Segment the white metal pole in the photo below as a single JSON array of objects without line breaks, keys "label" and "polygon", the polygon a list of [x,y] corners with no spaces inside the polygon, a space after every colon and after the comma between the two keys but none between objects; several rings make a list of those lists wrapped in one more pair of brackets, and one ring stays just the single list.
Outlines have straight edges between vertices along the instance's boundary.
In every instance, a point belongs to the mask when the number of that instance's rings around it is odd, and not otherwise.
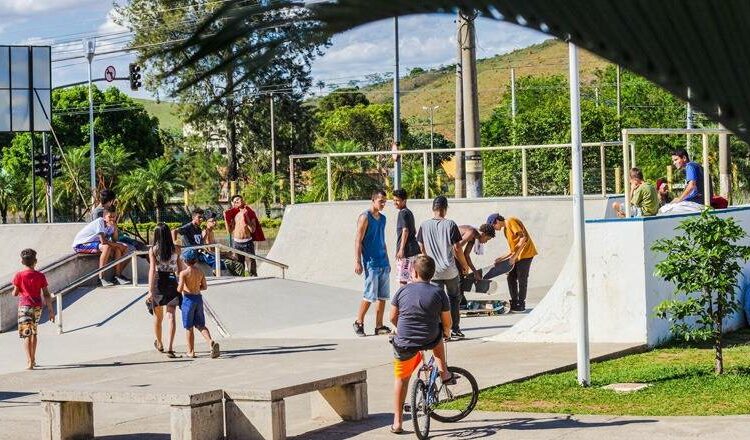
[{"label": "white metal pole", "polygon": [[[434,148],[434,116],[433,112],[435,107],[430,106],[429,110],[430,120],[430,149],[433,150]],[[434,153],[431,153],[430,158],[431,171],[434,172]]]},{"label": "white metal pole", "polygon": [[622,129],[621,112],[621,72],[620,67],[618,64],[616,67],[616,110],[617,114],[619,131]]},{"label": "white metal pole", "polygon": [[290,193],[290,202],[291,204],[295,204],[295,189],[294,166],[294,160],[290,156],[289,161]]},{"label": "white metal pole", "polygon": [[[401,140],[400,117],[400,94],[399,61],[399,42],[398,17],[394,17],[395,63],[394,85],[393,94],[393,101],[394,105],[393,114],[393,141],[397,149],[401,148],[400,142]],[[401,188],[401,156],[397,155],[394,165],[393,188],[397,189]]]},{"label": "white metal pole", "polygon": [[[692,129],[692,125],[693,115],[692,107],[689,100],[691,99],[691,90],[688,86],[687,91],[687,96],[688,100],[686,104],[686,129]],[[691,135],[687,133],[686,138],[686,149],[690,155],[692,155],[691,148]]]},{"label": "white metal pole", "polygon": [[702,136],[702,148],[703,170],[703,182],[704,204],[706,207],[710,207],[711,196],[710,185],[709,160],[709,149],[708,134],[704,133]]},{"label": "white metal pole", "polygon": [[630,217],[630,193],[629,170],[630,166],[629,159],[628,139],[629,137],[627,129],[622,129],[622,141],[623,163],[623,185],[625,200],[625,218]]},{"label": "white metal pole", "polygon": [[636,167],[636,158],[635,143],[633,142],[631,142],[629,148],[630,146],[631,163],[631,167]]},{"label": "white metal pole", "polygon": [[527,153],[526,148],[521,148],[522,182],[522,194],[524,197],[528,196],[528,181],[527,158]]},{"label": "white metal pole", "polygon": [[274,100],[273,93],[270,93],[270,126],[271,148],[271,170],[274,182],[276,181],[276,158],[275,135],[275,128],[274,105]]},{"label": "white metal pole", "polygon": [[56,305],[57,310],[55,319],[57,327],[58,334],[63,334],[63,296],[59,293],[55,295]]},{"label": "white metal pole", "polygon": [[94,120],[93,99],[92,76],[92,63],[95,53],[95,42],[93,39],[85,40],[86,55],[88,60],[88,89],[89,111],[89,122],[90,128],[89,132],[90,138],[90,187],[92,203],[96,196],[96,162],[95,155]]},{"label": "white metal pole", "polygon": [[327,156],[326,158],[327,162],[326,164],[327,168],[327,185],[328,201],[331,202],[334,200],[333,192],[332,187],[332,169],[331,156]]},{"label": "white metal pole", "polygon": [[516,121],[515,120],[517,109],[516,97],[515,80],[515,68],[510,69],[511,80],[510,78],[511,84],[511,111],[512,121]]},{"label": "white metal pole", "polygon": [[576,253],[577,273],[576,288],[578,308],[577,371],[579,385],[586,386],[590,385],[590,365],[587,290],[586,258],[583,185],[582,166],[582,154],[580,108],[579,76],[577,47],[572,43],[568,43],[569,51],[570,99],[571,121],[571,139],[573,182],[574,248]]},{"label": "white metal pole", "polygon": [[214,246],[215,267],[215,273],[217,277],[221,277],[221,260],[220,249],[219,245]]},{"label": "white metal pole", "polygon": [[601,192],[602,196],[606,196],[607,189],[606,188],[606,169],[605,152],[605,148],[603,142],[600,146],[600,170]]},{"label": "white metal pole", "polygon": [[423,180],[424,194],[424,198],[425,200],[429,199],[429,184],[427,168],[427,153],[423,153]]}]

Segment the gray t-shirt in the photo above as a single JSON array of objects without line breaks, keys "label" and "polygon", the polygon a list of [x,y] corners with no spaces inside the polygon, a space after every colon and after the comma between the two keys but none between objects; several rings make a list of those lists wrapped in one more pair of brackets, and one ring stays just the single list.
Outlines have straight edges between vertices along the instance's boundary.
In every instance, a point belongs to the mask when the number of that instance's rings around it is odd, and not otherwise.
[{"label": "gray t-shirt", "polygon": [[427,349],[432,348],[442,335],[441,322],[441,313],[450,311],[450,302],[448,296],[441,288],[426,282],[418,281],[407,285],[399,289],[392,299],[392,305],[398,309],[398,317],[397,334],[394,339],[394,345],[399,348],[408,349]]},{"label": "gray t-shirt", "polygon": [[458,227],[454,221],[443,218],[438,219],[434,218],[424,221],[421,225],[417,237],[417,241],[424,245],[425,253],[435,261],[436,270],[433,280],[450,280],[460,275],[455,261],[455,256],[453,250],[453,245],[461,241],[461,235]]}]

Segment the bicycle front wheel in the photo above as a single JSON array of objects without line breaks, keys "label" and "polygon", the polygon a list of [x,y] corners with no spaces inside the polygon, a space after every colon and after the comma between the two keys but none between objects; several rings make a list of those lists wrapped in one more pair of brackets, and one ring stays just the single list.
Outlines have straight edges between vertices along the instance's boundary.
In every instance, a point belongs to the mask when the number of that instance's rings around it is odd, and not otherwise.
[{"label": "bicycle front wheel", "polygon": [[475,407],[478,399],[479,391],[478,385],[475,378],[467,370],[449,365],[448,370],[456,376],[457,380],[455,385],[440,384],[437,395],[438,401],[432,408],[429,416],[441,422],[456,422],[466,417]]},{"label": "bicycle front wheel", "polygon": [[411,415],[415,433],[418,439],[425,440],[429,438],[430,422],[430,410],[427,397],[427,387],[422,379],[417,378],[413,381],[410,392]]}]

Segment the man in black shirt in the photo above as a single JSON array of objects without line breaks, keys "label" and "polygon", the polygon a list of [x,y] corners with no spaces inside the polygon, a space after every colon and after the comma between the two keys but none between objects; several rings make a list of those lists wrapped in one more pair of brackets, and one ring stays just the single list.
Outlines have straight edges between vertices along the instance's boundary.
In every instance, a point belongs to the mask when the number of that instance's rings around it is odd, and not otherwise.
[{"label": "man in black shirt", "polygon": [[[178,235],[182,236],[181,244],[185,249],[193,246],[198,246],[203,244],[203,232],[201,225],[204,220],[204,210],[197,208],[192,211],[192,221],[176,229],[172,230],[172,238],[176,244]],[[215,268],[215,257],[213,253],[200,250],[198,252],[198,261],[206,264],[212,268]],[[224,264],[222,262],[222,268],[225,268]]]},{"label": "man in black shirt", "polygon": [[414,215],[406,205],[407,201],[407,194],[405,190],[401,189],[396,189],[393,193],[393,198],[394,206],[399,210],[396,229],[397,235],[396,255],[397,263],[397,271],[400,284],[404,285],[412,281],[412,268],[416,257],[420,252],[419,246],[416,239],[416,231]]}]

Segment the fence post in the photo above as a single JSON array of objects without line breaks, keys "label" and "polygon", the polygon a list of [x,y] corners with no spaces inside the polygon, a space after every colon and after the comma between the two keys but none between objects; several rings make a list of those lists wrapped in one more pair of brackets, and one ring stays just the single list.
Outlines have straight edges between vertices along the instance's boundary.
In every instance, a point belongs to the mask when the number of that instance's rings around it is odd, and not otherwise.
[{"label": "fence post", "polygon": [[428,167],[427,154],[425,151],[423,154],[423,179],[424,195],[424,199],[427,200],[429,199],[429,188],[428,171]]},{"label": "fence post", "polygon": [[622,182],[621,167],[617,166],[614,170],[615,180],[615,194],[620,194],[621,192]]},{"label": "fence post", "polygon": [[327,185],[328,201],[331,202],[334,200],[332,189],[332,169],[331,158],[330,156],[326,156],[327,164]]},{"label": "fence post", "polygon": [[707,133],[702,133],[702,141],[703,173],[703,180],[704,204],[707,208],[711,206],[711,193],[710,189],[711,185],[710,181],[709,164],[709,141]]},{"label": "fence post", "polygon": [[139,286],[138,285],[138,275],[137,254],[134,252],[131,257],[131,273],[132,285],[135,287]]},{"label": "fence post", "polygon": [[601,184],[601,190],[602,196],[606,196],[607,191],[606,178],[606,173],[605,148],[603,142],[600,145],[600,162]]},{"label": "fence post", "polygon": [[628,177],[629,170],[631,166],[630,163],[630,151],[628,148],[630,145],[629,141],[629,136],[627,130],[623,130],[622,138],[623,160],[623,190],[625,198],[625,217],[628,218],[630,217],[630,183]]},{"label": "fence post", "polygon": [[218,277],[222,276],[221,275],[221,261],[220,248],[218,244],[217,243],[214,247],[215,261],[215,275]]},{"label": "fence post", "polygon": [[673,170],[672,165],[667,165],[666,168],[666,177],[669,188],[670,192],[672,188],[673,178]]},{"label": "fence post", "polygon": [[57,311],[56,316],[56,322],[58,334],[63,334],[63,297],[59,292],[56,296],[56,307]]},{"label": "fence post", "polygon": [[636,143],[632,142],[630,143],[630,147],[631,163],[629,169],[637,166],[636,163],[636,155],[635,144]]},{"label": "fence post", "polygon": [[294,159],[290,157],[289,160],[290,185],[290,204],[295,204],[295,189],[294,166]]},{"label": "fence post", "polygon": [[522,147],[521,151],[522,171],[522,196],[528,196],[528,186],[527,163],[527,152],[525,147]]}]

